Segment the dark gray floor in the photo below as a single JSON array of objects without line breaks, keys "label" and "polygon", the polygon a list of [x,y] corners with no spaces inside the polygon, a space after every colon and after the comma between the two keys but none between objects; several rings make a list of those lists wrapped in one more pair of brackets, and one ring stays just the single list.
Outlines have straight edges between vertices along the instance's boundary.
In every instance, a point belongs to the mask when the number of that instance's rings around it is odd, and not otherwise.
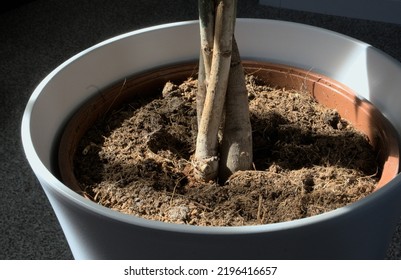
[{"label": "dark gray floor", "polygon": [[[31,93],[39,82],[54,68],[73,55],[94,44],[119,34],[144,27],[163,23],[193,19],[197,18],[197,0],[82,0],[78,1],[56,0],[39,0],[0,14],[0,153],[2,162],[0,168],[0,259],[71,259],[72,256],[62,232],[46,198],[25,159],[20,140],[20,123],[25,105]],[[239,0],[238,17],[278,19],[310,24],[340,32],[369,43],[401,61],[401,26],[375,22],[269,8],[258,4],[258,0]],[[401,259],[400,229],[396,235],[388,253],[389,258]]]}]

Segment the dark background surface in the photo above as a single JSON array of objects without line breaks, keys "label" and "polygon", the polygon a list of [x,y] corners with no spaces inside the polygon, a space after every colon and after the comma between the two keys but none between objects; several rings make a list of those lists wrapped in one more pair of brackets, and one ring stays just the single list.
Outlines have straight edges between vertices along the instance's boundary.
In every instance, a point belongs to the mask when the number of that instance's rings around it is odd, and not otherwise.
[{"label": "dark background surface", "polygon": [[7,1],[3,1],[1,6],[0,7],[0,13],[1,13],[12,10],[16,8],[20,7],[28,3],[33,2],[33,0],[5,0]]},{"label": "dark background surface", "polygon": [[[0,168],[0,259],[71,259],[72,255],[56,218],[39,184],[25,159],[20,138],[20,128],[23,111],[31,93],[41,80],[57,66],[75,54],[97,43],[114,36],[136,29],[169,22],[197,19],[197,0],[82,0],[78,1],[58,0],[47,0],[25,1],[5,1],[0,11],[0,154],[2,162]],[[238,17],[276,19],[304,23],[336,31],[369,43],[401,61],[401,26],[399,25],[331,16],[273,8],[259,5],[257,0],[239,0]],[[401,259],[400,226],[388,251],[388,258]],[[6,7],[5,2],[9,3],[12,7]]]}]

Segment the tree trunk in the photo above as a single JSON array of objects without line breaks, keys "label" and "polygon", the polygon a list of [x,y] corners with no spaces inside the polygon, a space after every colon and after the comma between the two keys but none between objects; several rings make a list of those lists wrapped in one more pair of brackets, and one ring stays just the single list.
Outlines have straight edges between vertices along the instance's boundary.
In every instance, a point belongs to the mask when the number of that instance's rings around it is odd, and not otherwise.
[{"label": "tree trunk", "polygon": [[[218,176],[224,180],[236,170],[249,169],[252,161],[251,133],[249,118],[247,95],[244,75],[236,43],[234,43],[234,60],[231,64],[237,0],[199,0],[200,29],[201,39],[201,50],[198,83],[197,109],[198,121],[198,131],[194,161],[195,172],[196,176],[205,180],[215,180]],[[225,115],[221,153],[222,159],[219,165],[219,145],[218,134],[222,120]],[[226,101],[226,95],[231,99]],[[221,174],[218,173],[221,168]]]},{"label": "tree trunk", "polygon": [[198,127],[199,127],[205,101],[208,81],[210,75],[212,59],[214,38],[215,9],[215,0],[199,0],[198,5],[200,24],[200,32],[201,48],[199,60],[198,88],[197,99],[196,101],[197,105],[197,113]]},{"label": "tree trunk", "polygon": [[231,66],[225,104],[225,120],[222,140],[221,145],[219,175],[219,180],[223,182],[227,180],[233,173],[239,170],[248,170],[251,168],[253,159],[252,152],[252,130],[250,120],[249,112],[248,95],[246,87],[244,70],[242,66],[238,47],[234,37],[233,40]]}]

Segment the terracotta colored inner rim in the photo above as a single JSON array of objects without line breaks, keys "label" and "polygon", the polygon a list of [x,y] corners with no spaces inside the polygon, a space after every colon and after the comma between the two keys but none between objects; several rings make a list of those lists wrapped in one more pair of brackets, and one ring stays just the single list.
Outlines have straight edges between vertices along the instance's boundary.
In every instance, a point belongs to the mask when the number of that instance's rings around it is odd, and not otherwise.
[{"label": "terracotta colored inner rim", "polygon": [[[336,109],[342,117],[346,119],[368,136],[372,145],[377,152],[380,166],[381,177],[377,185],[376,190],[382,187],[397,175],[399,170],[399,152],[398,141],[395,130],[383,115],[368,101],[359,99],[352,90],[338,82],[322,75],[289,66],[260,62],[246,61],[243,63],[246,71],[264,80],[269,85],[282,88],[299,90],[310,94],[320,103],[329,108]],[[69,187],[77,192],[82,193],[73,171],[73,157],[79,142],[85,133],[98,118],[119,107],[122,103],[131,101],[141,94],[159,94],[167,81],[181,82],[192,76],[196,79],[197,71],[197,62],[183,64],[160,68],[125,79],[106,89],[79,108],[67,124],[62,134],[58,154],[58,163],[61,180]]]}]

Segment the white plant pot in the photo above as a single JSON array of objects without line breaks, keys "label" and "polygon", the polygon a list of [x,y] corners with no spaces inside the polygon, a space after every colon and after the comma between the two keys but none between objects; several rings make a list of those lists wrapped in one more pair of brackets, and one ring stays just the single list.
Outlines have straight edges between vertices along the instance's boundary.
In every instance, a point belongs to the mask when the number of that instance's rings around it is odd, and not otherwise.
[{"label": "white plant pot", "polygon": [[[401,213],[401,176],[396,177],[382,188],[364,199],[345,207],[323,214],[295,221],[256,226],[232,227],[200,227],[162,223],[123,214],[106,208],[86,199],[65,186],[57,177],[54,159],[61,131],[68,120],[76,109],[100,90],[125,77],[158,67],[197,59],[199,54],[199,22],[191,21],[163,25],[131,32],[102,42],[76,55],[58,67],[45,78],[34,91],[27,105],[22,122],[22,137],[24,149],[29,162],[49,199],[76,259],[220,259],[274,258],[279,259],[346,259],[383,258]],[[379,108],[401,134],[400,110],[401,106],[401,64],[367,44],[337,33],[301,24],[270,20],[238,19],[236,27],[236,35],[242,57],[248,59],[274,62],[294,66],[323,74],[346,85]]]}]

